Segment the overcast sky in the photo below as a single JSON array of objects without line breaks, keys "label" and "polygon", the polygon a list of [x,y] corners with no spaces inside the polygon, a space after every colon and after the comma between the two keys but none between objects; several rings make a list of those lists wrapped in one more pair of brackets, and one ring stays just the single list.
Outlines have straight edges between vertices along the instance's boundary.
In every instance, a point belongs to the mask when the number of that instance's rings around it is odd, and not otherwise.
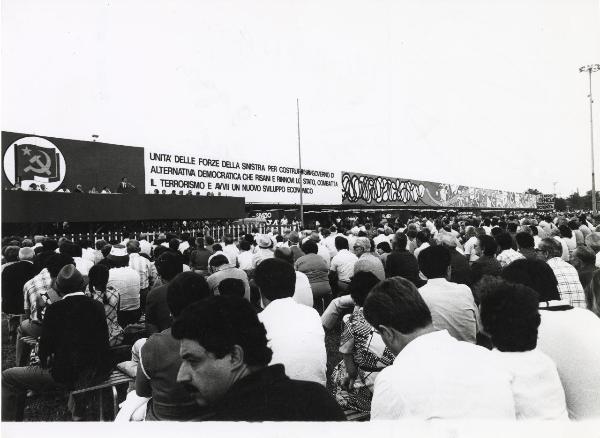
[{"label": "overcast sky", "polygon": [[[303,166],[323,170],[342,170],[518,191],[532,186],[550,194],[556,180],[558,192],[566,195],[578,187],[582,192],[591,188],[588,77],[577,69],[582,65],[600,62],[600,8],[598,0],[469,0],[289,1],[285,0],[127,1],[2,0],[2,130],[87,140],[97,133],[101,141],[170,150],[226,159],[247,159],[297,165],[296,97],[300,99],[300,114]],[[600,105],[594,104],[596,149],[600,149]],[[600,103],[600,71],[593,76],[596,100]]]}]

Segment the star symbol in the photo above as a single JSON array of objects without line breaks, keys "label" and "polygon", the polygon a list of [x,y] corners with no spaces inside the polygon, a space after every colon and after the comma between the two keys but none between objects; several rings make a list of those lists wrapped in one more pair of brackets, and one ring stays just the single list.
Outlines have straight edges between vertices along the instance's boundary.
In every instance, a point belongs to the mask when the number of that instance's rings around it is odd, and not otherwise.
[{"label": "star symbol", "polygon": [[29,155],[31,154],[31,150],[27,147],[29,146],[25,146],[22,150],[24,154],[25,155]]}]

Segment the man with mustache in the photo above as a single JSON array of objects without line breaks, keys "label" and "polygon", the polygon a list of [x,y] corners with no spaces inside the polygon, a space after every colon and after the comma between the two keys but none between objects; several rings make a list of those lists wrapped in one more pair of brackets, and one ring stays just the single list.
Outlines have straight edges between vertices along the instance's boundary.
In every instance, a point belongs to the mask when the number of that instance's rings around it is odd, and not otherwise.
[{"label": "man with mustache", "polygon": [[191,390],[192,395],[200,405],[209,405],[216,414],[211,420],[238,421],[332,421],[345,419],[344,413],[324,387],[317,383],[290,379],[286,374],[283,364],[268,365],[272,357],[272,352],[268,346],[265,327],[259,320],[251,304],[243,298],[232,296],[215,296],[196,303],[186,308],[173,324],[172,335],[181,341],[180,354],[183,361],[176,380]]}]

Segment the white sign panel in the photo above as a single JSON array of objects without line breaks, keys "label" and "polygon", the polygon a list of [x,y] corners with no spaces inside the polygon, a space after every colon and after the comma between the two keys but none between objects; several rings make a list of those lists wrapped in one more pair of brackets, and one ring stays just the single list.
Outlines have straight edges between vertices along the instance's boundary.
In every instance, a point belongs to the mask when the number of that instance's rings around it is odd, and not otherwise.
[{"label": "white sign panel", "polygon": [[[206,195],[208,191],[215,195],[228,196],[244,196],[249,203],[279,203],[292,204],[299,203],[300,183],[300,173],[297,167],[267,162],[234,161],[205,156],[160,152],[145,148],[145,185],[146,193],[164,193],[169,194],[178,192]],[[329,169],[320,170],[303,169],[302,178],[303,202],[307,204],[341,204],[341,171]]]}]

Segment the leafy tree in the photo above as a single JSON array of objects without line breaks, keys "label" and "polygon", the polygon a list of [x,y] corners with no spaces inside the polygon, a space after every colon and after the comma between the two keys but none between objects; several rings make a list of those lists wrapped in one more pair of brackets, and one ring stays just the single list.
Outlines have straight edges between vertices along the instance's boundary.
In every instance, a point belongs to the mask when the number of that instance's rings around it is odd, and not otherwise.
[{"label": "leafy tree", "polygon": [[559,211],[565,211],[567,208],[567,201],[563,198],[556,197],[555,200],[555,209]]},{"label": "leafy tree", "polygon": [[525,192],[525,194],[539,195],[543,193],[537,189],[533,188],[528,188]]}]

